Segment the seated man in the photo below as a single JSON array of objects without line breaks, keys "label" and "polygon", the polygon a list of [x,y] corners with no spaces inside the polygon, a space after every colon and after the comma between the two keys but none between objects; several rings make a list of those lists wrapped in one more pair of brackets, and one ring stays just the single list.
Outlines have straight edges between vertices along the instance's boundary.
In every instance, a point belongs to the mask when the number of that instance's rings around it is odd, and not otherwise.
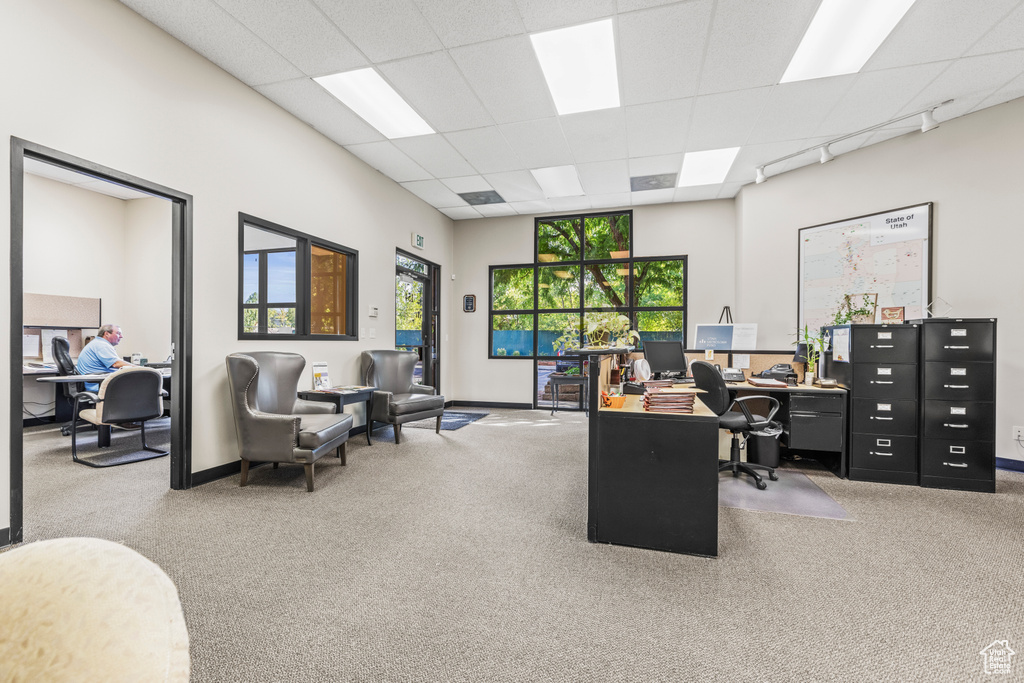
[{"label": "seated man", "polygon": [[[97,335],[82,351],[77,360],[77,370],[79,374],[94,374],[109,373],[119,368],[131,365],[119,357],[115,348],[123,337],[120,327],[116,325],[106,324],[99,328]],[[94,392],[98,391],[99,383],[85,383],[86,391]]]}]

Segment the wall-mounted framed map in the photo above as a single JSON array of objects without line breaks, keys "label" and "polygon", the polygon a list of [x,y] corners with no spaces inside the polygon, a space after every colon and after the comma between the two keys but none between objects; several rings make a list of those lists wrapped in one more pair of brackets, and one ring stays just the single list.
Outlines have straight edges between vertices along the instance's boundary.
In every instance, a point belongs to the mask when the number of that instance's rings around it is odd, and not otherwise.
[{"label": "wall-mounted framed map", "polygon": [[798,330],[808,325],[812,331],[831,323],[846,295],[864,292],[877,293],[877,309],[903,307],[906,319],[926,317],[926,307],[931,298],[931,247],[933,206],[931,202],[805,228],[799,229]]}]

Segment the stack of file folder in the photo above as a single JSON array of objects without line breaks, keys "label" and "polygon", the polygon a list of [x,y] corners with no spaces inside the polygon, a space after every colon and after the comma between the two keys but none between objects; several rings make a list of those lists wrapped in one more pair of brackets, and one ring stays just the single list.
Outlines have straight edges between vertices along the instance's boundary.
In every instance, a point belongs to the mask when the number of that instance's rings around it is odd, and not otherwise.
[{"label": "stack of file folder", "polygon": [[644,393],[643,404],[644,410],[650,412],[673,413],[693,413],[695,394],[686,390],[655,387],[651,387]]}]

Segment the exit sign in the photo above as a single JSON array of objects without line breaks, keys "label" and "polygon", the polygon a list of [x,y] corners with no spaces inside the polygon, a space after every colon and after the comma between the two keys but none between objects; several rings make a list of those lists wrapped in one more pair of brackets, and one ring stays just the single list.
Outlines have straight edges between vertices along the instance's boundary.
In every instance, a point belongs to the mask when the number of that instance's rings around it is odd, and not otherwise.
[{"label": "exit sign", "polygon": [[425,238],[421,235],[414,232],[411,235],[411,245],[416,248],[422,249],[424,248]]}]

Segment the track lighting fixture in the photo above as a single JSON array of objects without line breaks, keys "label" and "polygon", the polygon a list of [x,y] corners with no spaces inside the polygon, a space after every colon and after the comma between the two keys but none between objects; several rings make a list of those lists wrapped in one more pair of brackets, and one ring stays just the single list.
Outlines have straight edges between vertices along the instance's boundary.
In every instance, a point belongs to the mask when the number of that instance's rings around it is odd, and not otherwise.
[{"label": "track lighting fixture", "polygon": [[922,120],[921,131],[922,133],[927,132],[936,128],[940,125],[938,123],[935,119],[933,113],[934,110],[927,110],[921,113]]},{"label": "track lighting fixture", "polygon": [[764,167],[757,167],[756,183],[758,184],[762,183],[766,181],[766,176],[764,171]]},{"label": "track lighting fixture", "polygon": [[834,155],[830,152],[828,144],[821,146],[820,164],[824,164],[835,159]]}]

